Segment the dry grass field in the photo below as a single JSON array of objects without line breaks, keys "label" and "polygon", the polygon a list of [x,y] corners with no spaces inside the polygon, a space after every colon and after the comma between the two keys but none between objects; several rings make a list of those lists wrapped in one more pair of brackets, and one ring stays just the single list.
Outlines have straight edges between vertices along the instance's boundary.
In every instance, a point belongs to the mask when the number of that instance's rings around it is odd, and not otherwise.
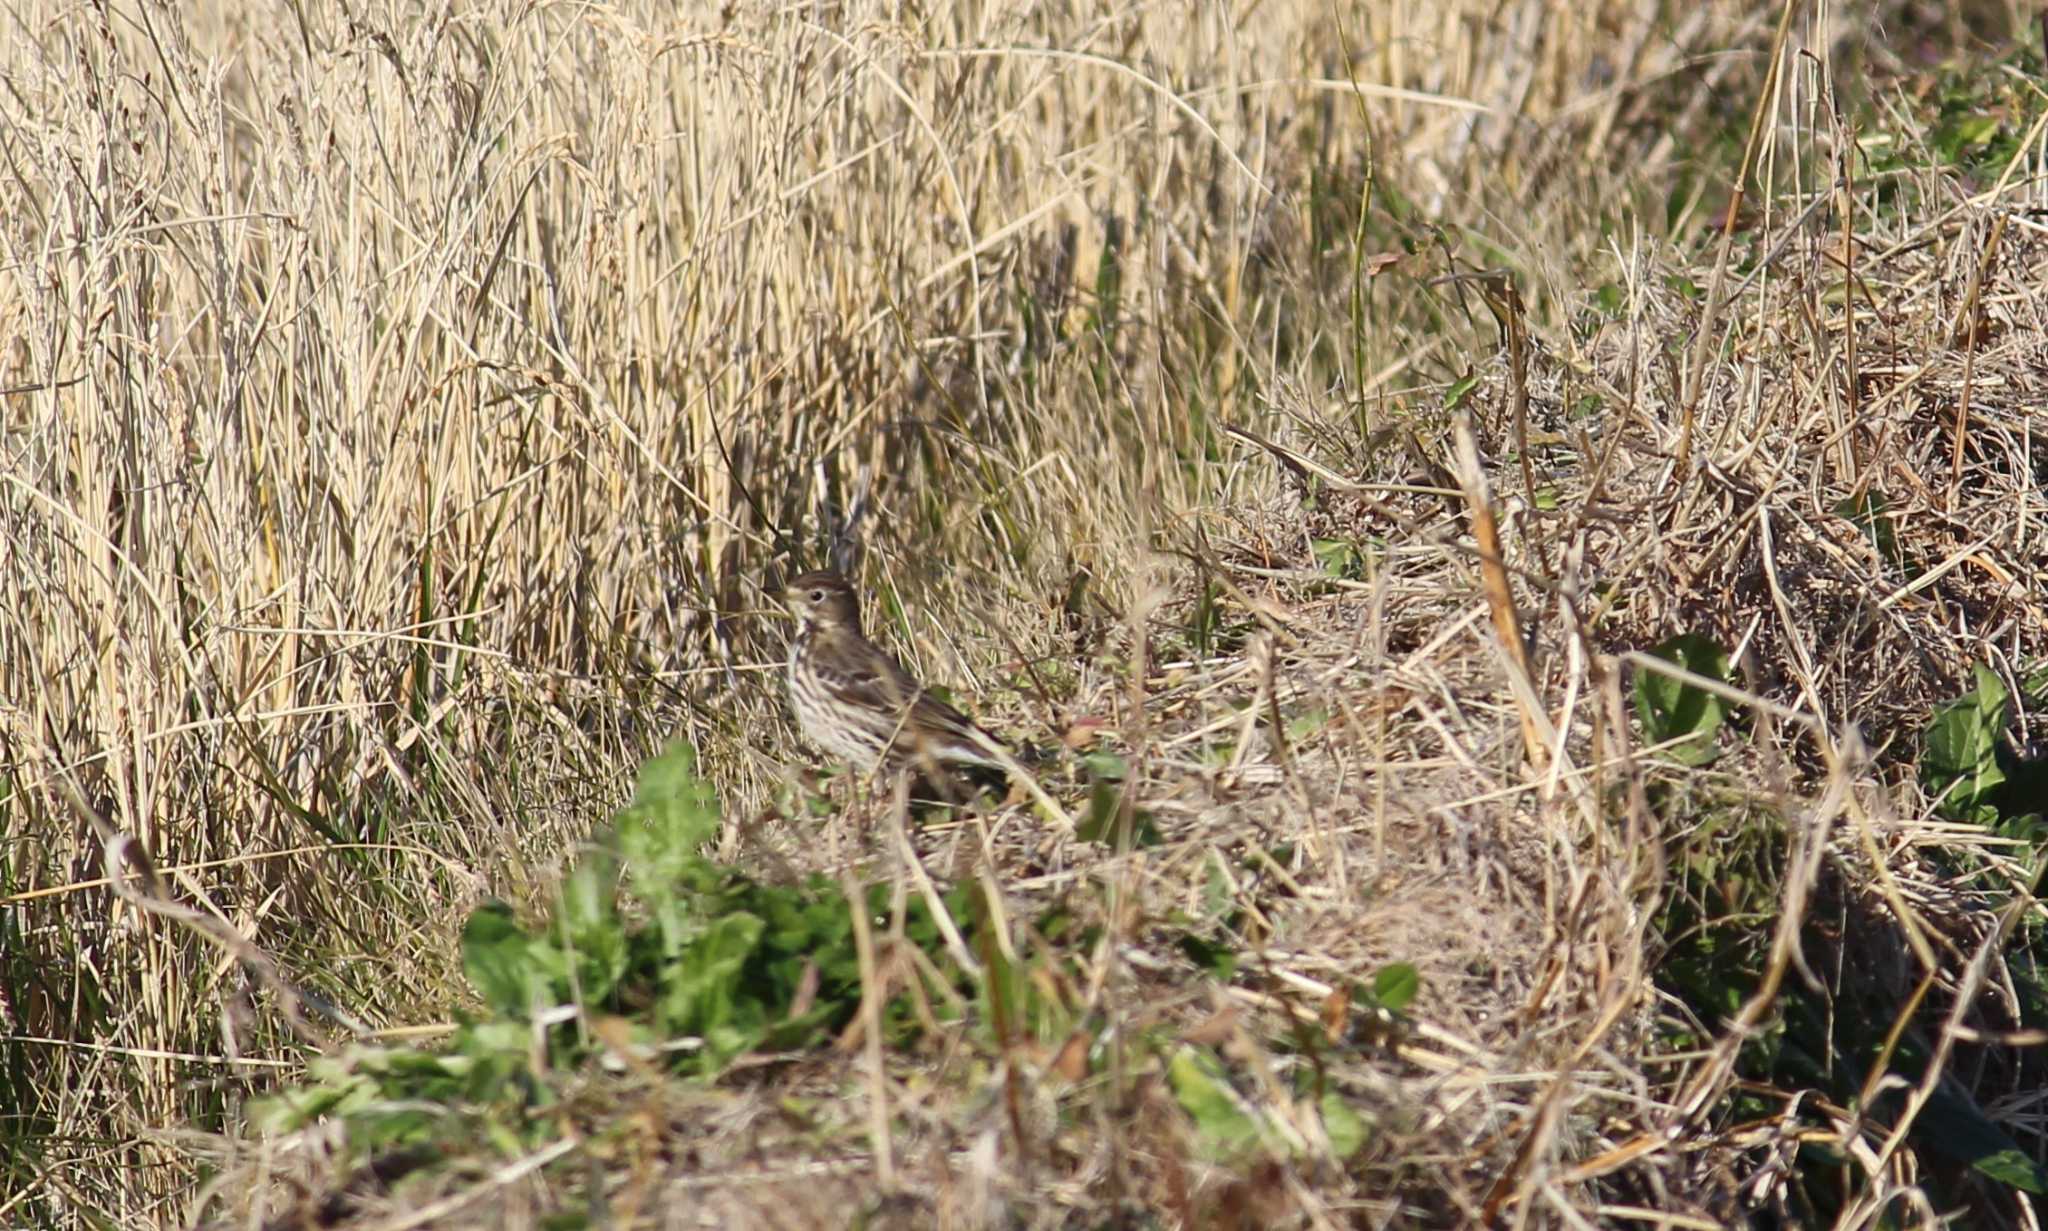
[{"label": "dry grass field", "polygon": [[[2048,1175],[2041,857],[2048,686],[2048,94],[2026,5],[1450,0],[1201,3],[255,4],[15,0],[0,32],[0,1227],[966,1227],[2037,1226]],[[783,702],[777,579],[829,563],[861,579],[875,636],[989,725],[1045,752],[1031,791],[940,809],[838,770],[797,738]]]}]

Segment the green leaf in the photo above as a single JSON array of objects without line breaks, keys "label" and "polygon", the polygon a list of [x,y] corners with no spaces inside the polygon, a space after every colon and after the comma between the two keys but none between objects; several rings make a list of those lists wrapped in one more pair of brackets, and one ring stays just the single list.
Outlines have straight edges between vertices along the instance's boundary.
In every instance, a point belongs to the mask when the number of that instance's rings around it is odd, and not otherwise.
[{"label": "green leaf", "polygon": [[632,802],[637,805],[660,805],[683,804],[715,810],[715,802],[710,787],[697,772],[694,748],[686,742],[676,742],[667,751],[643,764]]},{"label": "green leaf", "polygon": [[1471,393],[1480,384],[1480,376],[1475,373],[1464,377],[1453,383],[1446,392],[1444,406],[1445,410],[1456,410],[1464,403]]},{"label": "green leaf", "polygon": [[1363,562],[1358,546],[1353,540],[1341,538],[1318,538],[1311,541],[1312,552],[1324,572],[1337,579],[1354,580],[1363,576]]},{"label": "green leaf", "polygon": [[[848,905],[836,883],[816,876],[795,885],[763,885],[706,854],[721,825],[717,803],[687,747],[678,747],[648,765],[633,801],[562,882],[553,918],[544,933],[523,928],[511,908],[495,901],[479,908],[467,919],[461,942],[464,969],[485,1007],[480,1020],[465,1020],[437,1047],[352,1048],[344,1066],[320,1056],[310,1060],[302,1087],[251,1109],[267,1125],[289,1129],[325,1116],[348,1121],[352,1140],[367,1144],[484,1138],[509,1154],[553,1128],[550,1117],[532,1114],[560,1101],[562,1080],[592,1061],[588,1034],[570,1029],[534,1030],[535,1012],[577,999],[625,1016],[635,1039],[692,1039],[696,1045],[670,1051],[670,1064],[701,1074],[714,1074],[735,1056],[762,1046],[802,1050],[851,1017],[862,991]],[[948,960],[931,907],[920,896],[906,904],[902,935],[933,959],[915,978],[955,979],[954,992],[966,992],[966,980]],[[884,1028],[892,1044],[921,1030],[924,1020],[900,994],[885,1007]],[[974,944],[981,920],[965,887],[946,895],[947,908]],[[879,918],[892,909],[893,885],[883,882],[856,896]],[[958,1020],[967,1000],[951,994],[928,998],[942,1020]],[[1037,994],[1020,1000],[1030,1030],[1053,1002]],[[1112,757],[1095,768],[1124,775],[1129,769]],[[791,1012],[800,988],[812,997],[803,1013]]]},{"label": "green leaf", "polygon": [[[1645,739],[1658,745],[1673,740],[1682,740],[1663,751],[1665,755],[1682,764],[1697,766],[1711,762],[1718,753],[1714,736],[1726,715],[1725,703],[1713,693],[1646,668],[1637,670],[1633,688],[1635,711]],[[1684,634],[1671,638],[1651,652],[1656,656],[1701,676],[1727,683],[1731,675],[1727,655],[1710,638],[1697,634]]]},{"label": "green leaf", "polygon": [[1122,757],[1114,753],[1105,751],[1095,751],[1087,754],[1081,758],[1081,764],[1092,777],[1117,781],[1122,781],[1129,775],[1129,763]]},{"label": "green leaf", "polygon": [[633,799],[621,817],[633,816],[637,826],[659,840],[658,851],[669,856],[676,852],[697,853],[717,839],[721,816],[716,796],[710,785],[697,773],[694,748],[681,742],[643,765]]},{"label": "green leaf", "polygon": [[1333,1156],[1339,1159],[1347,1159],[1356,1154],[1367,1142],[1369,1134],[1366,1124],[1335,1090],[1326,1090],[1319,1103],[1324,1133]]},{"label": "green leaf", "polygon": [[1849,520],[1859,528],[1886,561],[1896,566],[1903,564],[1903,556],[1896,538],[1895,520],[1889,513],[1888,503],[1882,493],[1867,489],[1859,495],[1843,500],[1834,506],[1834,513]]},{"label": "green leaf", "polygon": [[1971,1161],[1972,1168],[2003,1183],[2037,1195],[2048,1194],[2048,1172],[2015,1145],[2008,1148],[1981,1155]]},{"label": "green leaf", "polygon": [[564,932],[579,937],[593,930],[615,928],[617,923],[614,903],[619,874],[619,860],[615,851],[599,846],[586,851],[562,883],[557,919]]},{"label": "green leaf", "polygon": [[620,863],[615,851],[602,845],[588,849],[562,883],[555,920],[555,934],[565,955],[573,955],[576,963],[576,992],[588,1004],[607,999],[626,972],[628,960],[627,936],[615,909]]},{"label": "green leaf", "polygon": [[1218,980],[1226,982],[1235,976],[1237,965],[1237,949],[1233,946],[1211,940],[1192,931],[1184,931],[1175,942],[1184,956]]},{"label": "green leaf", "polygon": [[336,1084],[311,1084],[282,1090],[276,1094],[250,1100],[248,1117],[261,1133],[271,1135],[293,1132],[331,1115],[343,1113],[350,1101],[360,1102],[363,1094],[374,1091],[374,1083],[369,1076],[355,1076]]},{"label": "green leaf", "polygon": [[[1123,757],[1109,751],[1096,751],[1082,757],[1082,765],[1091,777],[1088,813],[1077,825],[1075,834],[1084,841],[1112,844],[1119,840],[1119,824],[1123,807],[1123,792],[1120,785],[1129,776],[1130,766]],[[1131,822],[1131,840],[1134,847],[1156,846],[1163,841],[1151,814],[1143,810],[1135,810]]]},{"label": "green leaf", "polygon": [[2048,1193],[2048,1172],[2028,1156],[1969,1096],[1938,1087],[1924,1108],[1914,1136],[1941,1155],[1967,1163],[1978,1172],[2004,1184],[2038,1195]]},{"label": "green leaf", "polygon": [[1332,718],[1331,712],[1327,707],[1311,705],[1286,719],[1285,728],[1286,736],[1291,743],[1297,744],[1319,733],[1328,725]]},{"label": "green leaf", "polygon": [[1235,889],[1227,866],[1213,849],[1209,855],[1208,873],[1204,880],[1201,897],[1201,904],[1204,915],[1210,919],[1221,918],[1235,907]]},{"label": "green leaf", "polygon": [[1393,963],[1381,968],[1374,974],[1372,991],[1375,1001],[1383,1008],[1396,1012],[1404,1010],[1414,999],[1420,989],[1420,976],[1415,967],[1407,963]]},{"label": "green leaf", "polygon": [[[1121,840],[1123,801],[1123,793],[1120,787],[1111,781],[1099,779],[1091,785],[1087,815],[1076,824],[1075,835],[1079,840],[1114,845]],[[1134,849],[1160,845],[1164,840],[1151,814],[1140,808],[1132,812],[1130,822],[1130,844]]]},{"label": "green leaf", "polygon": [[1207,657],[1211,652],[1214,639],[1222,623],[1223,611],[1218,596],[1218,590],[1212,579],[1205,576],[1197,593],[1188,628],[1190,642],[1200,656]]},{"label": "green leaf", "polygon": [[1263,1117],[1245,1103],[1230,1084],[1220,1064],[1203,1049],[1183,1045],[1169,1061],[1169,1080],[1179,1104],[1195,1123],[1197,1150],[1212,1161],[1238,1161],[1270,1144],[1270,1130]]},{"label": "green leaf", "polygon": [[1941,811],[1952,816],[1974,815],[1977,806],[2006,779],[1997,761],[1998,739],[2006,724],[2009,696],[2000,678],[1981,663],[1973,668],[1976,686],[1971,692],[1937,709],[1926,731],[1921,773],[1927,789],[1942,796]]},{"label": "green leaf", "polygon": [[764,1020],[758,1005],[745,1005],[740,996],[741,974],[764,934],[764,921],[752,914],[730,913],[710,923],[663,974],[666,987],[659,1009],[659,1026],[673,1034],[702,1036],[705,1046],[701,1056],[705,1069],[714,1069],[754,1044]]},{"label": "green leaf", "polygon": [[659,927],[664,954],[672,957],[680,953],[705,911],[705,899],[719,892],[726,874],[709,863],[702,852],[718,837],[720,814],[714,792],[696,772],[694,751],[686,744],[678,744],[644,766],[633,802],[619,814],[615,825],[618,848],[637,895],[649,907]]},{"label": "green leaf", "polygon": [[2003,120],[1999,115],[1979,113],[1949,117],[1938,125],[1933,141],[1934,148],[1944,161],[1953,164],[1961,161],[1964,151],[1987,145],[1998,134]]},{"label": "green leaf", "polygon": [[535,943],[518,924],[509,905],[495,900],[477,907],[467,922],[460,940],[465,974],[485,1004],[498,1014],[524,1019],[534,1010],[535,992],[545,987],[545,978],[538,975],[532,952]]}]

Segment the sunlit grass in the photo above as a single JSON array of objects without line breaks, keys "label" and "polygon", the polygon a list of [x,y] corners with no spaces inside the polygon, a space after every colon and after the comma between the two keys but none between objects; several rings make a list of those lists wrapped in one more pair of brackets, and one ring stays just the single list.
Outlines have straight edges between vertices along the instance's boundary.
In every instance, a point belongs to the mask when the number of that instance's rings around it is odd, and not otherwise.
[{"label": "sunlit grass", "polygon": [[[1819,899],[1844,912],[1803,937],[1828,952],[1844,917],[1896,919],[1876,952],[1942,987],[1912,1030],[1937,1034],[2004,900],[1944,879],[1955,862],[2009,887],[2032,865],[2023,807],[1986,795],[1992,832],[1939,814],[1913,767],[1925,723],[1987,663],[2016,696],[2042,652],[2039,431],[2027,432],[2039,317],[2037,53],[1968,60],[1963,29],[1741,5],[1523,7],[1386,2],[1086,10],[1034,5],[22,8],[0,49],[0,1013],[0,1224],[170,1224],[218,1173],[237,1217],[343,1182],[360,1157],[303,1140],[262,1157],[242,1113],[299,1076],[310,1051],[277,983],[106,878],[110,834],[147,847],[163,894],[258,946],[328,1034],[410,1027],[481,1009],[458,944],[473,907],[496,896],[538,929],[563,875],[657,749],[687,742],[721,801],[712,858],[779,886],[822,871],[923,893],[894,836],[886,784],[814,783],[778,698],[783,622],[762,585],[827,562],[861,576],[888,642],[989,721],[1056,753],[1044,776],[1095,829],[1067,841],[1015,804],[914,830],[937,889],[994,892],[977,937],[1027,954],[950,1052],[828,1053],[755,1085],[671,1087],[637,1069],[596,1102],[635,1115],[758,1093],[796,1128],[765,1155],[868,1159],[818,1195],[825,1222],[901,1179],[1015,1204],[1054,1191],[1077,1212],[1133,1203],[1187,1223],[1273,1199],[1326,1224],[1674,1203],[1722,1214],[1715,1178],[1672,1148],[1604,1172],[1586,1161],[1672,1131],[1749,1177],[1771,1148],[1721,1138],[1734,1062],[1667,1059],[1674,1038],[1744,1056],[1724,1018],[1790,961],[1759,916]],[[1728,657],[1726,718],[1683,769],[1638,751],[1620,658],[1684,633]],[[1228,1056],[1246,1108],[1196,1128],[1287,1142],[1281,1171],[1215,1163],[1166,1112],[1231,1102],[1182,1043]],[[1472,415],[1508,559],[1475,551],[1452,426]],[[1911,1168],[1836,1190],[1856,1226],[1926,1198]],[[1335,1151],[1291,1115],[1337,1090],[1371,1132]],[[1365,987],[1387,969],[1419,972],[1406,1028]],[[1986,1045],[1980,1103],[2023,1090],[2029,1070]],[[1501,595],[1530,629],[1526,668],[1497,647]],[[2036,1027],[2025,975],[1983,1030]],[[1884,1125],[1813,1112],[1842,1141],[1882,1140]],[[1786,852],[1824,814],[1831,842],[1808,868]],[[2001,1104],[1996,1122],[2039,1161],[2042,1135]],[[1844,1002],[1882,1004],[1893,983],[1846,984]]]}]

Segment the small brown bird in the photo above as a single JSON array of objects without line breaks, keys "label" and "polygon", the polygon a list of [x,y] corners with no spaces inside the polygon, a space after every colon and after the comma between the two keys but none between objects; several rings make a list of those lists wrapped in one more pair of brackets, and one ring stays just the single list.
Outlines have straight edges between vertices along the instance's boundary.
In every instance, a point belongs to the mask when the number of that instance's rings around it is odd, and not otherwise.
[{"label": "small brown bird", "polygon": [[925,770],[964,767],[1003,769],[1014,762],[1003,743],[952,706],[928,693],[896,658],[864,637],[857,595],[844,577],[830,570],[804,573],[787,581],[782,594],[801,624],[788,649],[787,682],[792,709],[803,734],[813,743],[867,773],[877,768]]}]

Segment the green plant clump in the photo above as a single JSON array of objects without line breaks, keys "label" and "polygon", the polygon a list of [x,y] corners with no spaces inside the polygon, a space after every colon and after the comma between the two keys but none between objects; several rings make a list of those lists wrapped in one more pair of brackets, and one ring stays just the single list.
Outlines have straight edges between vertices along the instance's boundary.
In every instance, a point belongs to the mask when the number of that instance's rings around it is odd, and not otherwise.
[{"label": "green plant clump", "polygon": [[[362,1044],[310,1063],[306,1085],[261,1102],[253,1117],[265,1130],[289,1131],[322,1116],[345,1116],[365,1131],[365,1144],[412,1143],[470,1115],[501,1126],[508,1106],[531,1110],[557,1101],[548,1073],[574,1069],[601,1049],[590,1028],[599,1017],[619,1019],[634,1044],[659,1053],[680,1076],[714,1076],[743,1054],[810,1047],[851,1020],[863,994],[853,918],[842,888],[821,876],[793,885],[766,885],[706,855],[721,825],[718,803],[688,746],[679,745],[644,766],[634,798],[565,879],[554,920],[542,928],[523,927],[503,903],[487,903],[472,913],[462,937],[463,967],[484,1008],[436,1051]],[[914,895],[905,903],[902,935],[932,958],[926,970],[950,971],[930,908]],[[890,920],[892,886],[869,886],[863,908],[884,928]],[[913,1028],[903,996],[884,1009],[885,1028],[896,1034]],[[968,890],[957,889],[943,900],[948,913],[970,930]],[[931,1002],[939,1014],[958,999],[942,995]]]},{"label": "green plant clump", "polygon": [[[1771,1013],[1744,1042],[1737,1068],[1745,1082],[1729,1099],[1728,1115],[1742,1119],[1776,1114],[1789,1091],[1818,1091],[1840,1107],[1862,1104],[1875,1123],[1887,1124],[1905,1112],[1907,1091],[1924,1079],[1947,1006],[1935,1001],[1913,1007],[1901,1003],[1898,988],[1865,958],[1882,916],[1859,907],[1839,882],[1823,879],[1814,918],[1800,933],[1805,953],[1846,952],[1825,988],[1786,979]],[[1765,979],[1787,870],[1789,832],[1782,818],[1753,799],[1736,805],[1719,799],[1691,827],[1674,853],[1674,879],[1659,922],[1667,943],[1656,973],[1659,983],[1709,1026],[1735,1017]],[[1998,673],[1981,664],[1973,669],[1970,690],[1934,708],[1921,735],[1916,769],[1941,815],[1982,824],[2040,850],[2041,768],[2016,756],[2005,736],[2016,702],[2032,711],[2048,700],[2048,667],[2018,677],[2017,696]],[[1968,1083],[1945,1083],[1933,1087],[1909,1129],[1909,1141],[1969,1173],[1947,1192],[1961,1193],[1970,1175],[2036,1197],[2048,1191],[2048,1172]],[[1638,679],[1636,706],[1646,737],[1703,752],[1722,719],[1715,697],[1645,671]],[[1817,1219],[1832,1219],[1859,1190],[1839,1153],[1809,1148],[1803,1179],[1788,1199]],[[2015,1026],[2033,1029],[2042,1018],[2035,941],[2024,932],[2003,958],[2018,999]],[[1674,638],[1655,652],[1705,677],[1727,679],[1726,657],[1705,638]],[[1670,1038],[1675,1049],[1701,1046],[1697,1032],[1678,1029]],[[2009,880],[1986,881],[2002,899],[2015,894]],[[1862,936],[1862,946],[1845,943],[1848,932]]]},{"label": "green plant clump", "polygon": [[[1700,766],[1712,762],[1718,754],[1716,734],[1728,713],[1723,699],[1697,686],[1648,670],[1638,673],[1634,686],[1634,702],[1640,728],[1648,740],[1663,747],[1664,755],[1683,765]],[[1652,654],[1694,674],[1725,683],[1732,677],[1727,653],[1705,635],[1690,633],[1674,636],[1655,648]]]}]

